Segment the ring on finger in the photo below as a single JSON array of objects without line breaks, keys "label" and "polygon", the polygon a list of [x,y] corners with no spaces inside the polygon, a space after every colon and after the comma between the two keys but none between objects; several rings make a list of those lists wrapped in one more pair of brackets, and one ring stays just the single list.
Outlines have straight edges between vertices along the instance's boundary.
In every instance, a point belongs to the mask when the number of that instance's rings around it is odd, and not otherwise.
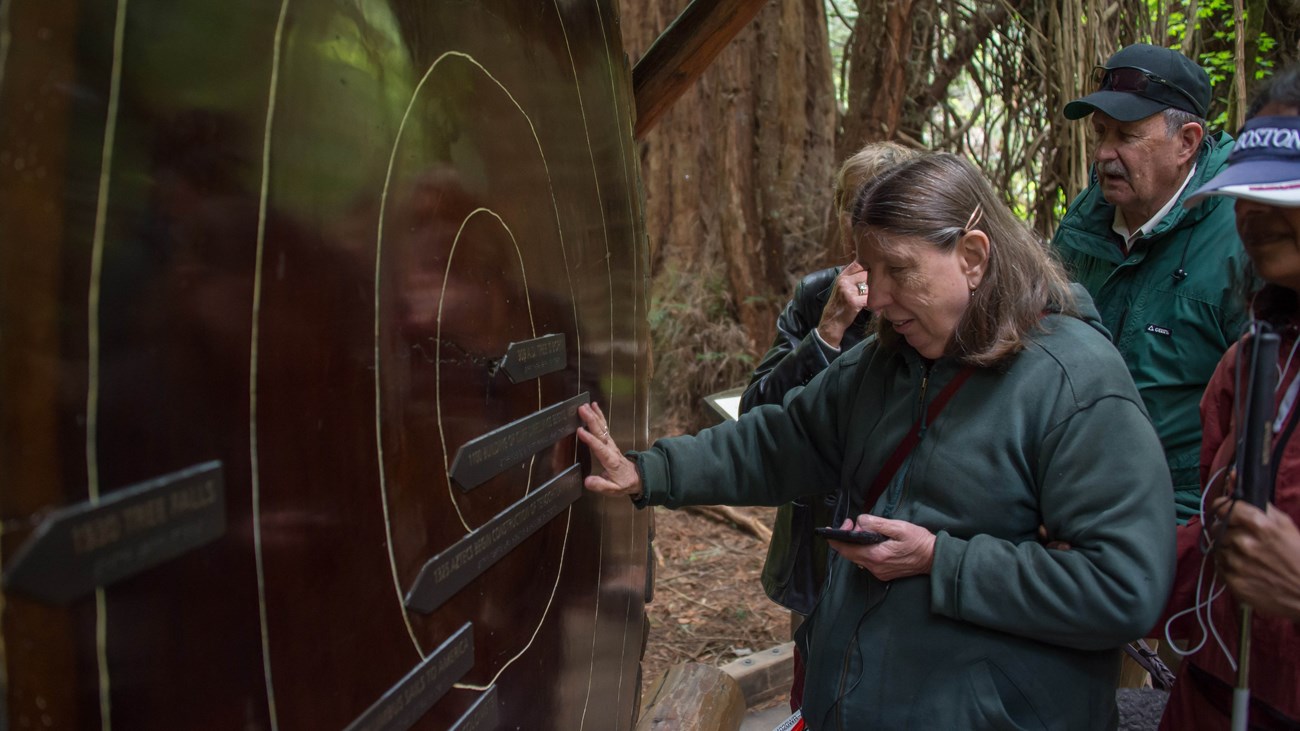
[{"label": "ring on finger", "polygon": [[865,296],[868,292],[868,288],[866,284],[862,282],[857,282],[857,289],[859,296]]}]

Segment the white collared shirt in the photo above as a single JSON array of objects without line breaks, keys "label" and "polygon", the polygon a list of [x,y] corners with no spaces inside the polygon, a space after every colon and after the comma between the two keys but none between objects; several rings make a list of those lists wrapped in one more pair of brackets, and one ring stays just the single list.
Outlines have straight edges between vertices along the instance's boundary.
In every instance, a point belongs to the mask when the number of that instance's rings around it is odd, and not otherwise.
[{"label": "white collared shirt", "polygon": [[1112,230],[1121,237],[1124,243],[1124,251],[1126,255],[1135,239],[1143,235],[1149,234],[1174,207],[1195,173],[1198,165],[1194,164],[1182,184],[1172,196],[1153,216],[1135,231],[1130,233],[1120,208],[1116,205],[1113,219]]}]

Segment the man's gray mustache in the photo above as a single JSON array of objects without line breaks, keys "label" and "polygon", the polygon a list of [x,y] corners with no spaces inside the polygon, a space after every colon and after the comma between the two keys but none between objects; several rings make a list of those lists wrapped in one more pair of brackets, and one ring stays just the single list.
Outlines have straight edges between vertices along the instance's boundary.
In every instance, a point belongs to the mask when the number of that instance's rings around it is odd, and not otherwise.
[{"label": "man's gray mustache", "polygon": [[1115,176],[1120,177],[1126,181],[1130,179],[1129,174],[1123,163],[1117,160],[1114,160],[1097,163],[1097,170],[1100,175]]}]

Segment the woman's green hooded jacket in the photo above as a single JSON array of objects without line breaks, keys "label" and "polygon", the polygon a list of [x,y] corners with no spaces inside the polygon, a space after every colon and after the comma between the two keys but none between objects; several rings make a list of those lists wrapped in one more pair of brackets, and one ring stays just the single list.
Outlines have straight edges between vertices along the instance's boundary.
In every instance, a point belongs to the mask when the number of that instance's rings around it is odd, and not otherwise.
[{"label": "woman's green hooded jacket", "polygon": [[[833,552],[824,593],[799,635],[807,666],[803,714],[811,729],[1107,729],[1116,726],[1114,693],[1121,645],[1149,630],[1164,604],[1174,567],[1174,525],[1169,472],[1160,445],[1122,360],[1102,330],[1088,296],[1076,287],[1084,319],[1057,314],[1045,317],[1027,347],[1000,369],[978,369],[924,432],[922,439],[870,512],[924,526],[937,535],[932,573],[883,583]],[[905,344],[891,351],[873,337],[848,352],[780,406],[766,406],[693,437],[665,439],[635,456],[643,477],[643,504],[782,504],[800,496],[839,490],[843,515],[859,515],[867,487],[926,405],[960,369],[950,358],[928,363]],[[1047,549],[1037,536],[1040,524],[1069,550]]]}]

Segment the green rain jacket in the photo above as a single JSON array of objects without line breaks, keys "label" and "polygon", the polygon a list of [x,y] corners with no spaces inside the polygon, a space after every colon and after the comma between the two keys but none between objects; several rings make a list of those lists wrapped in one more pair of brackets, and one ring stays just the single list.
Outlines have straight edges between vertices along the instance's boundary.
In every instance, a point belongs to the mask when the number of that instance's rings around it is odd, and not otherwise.
[{"label": "green rain jacket", "polygon": [[1217,140],[1210,138],[1199,155],[1196,171],[1177,203],[1151,233],[1138,239],[1126,257],[1119,248],[1120,237],[1111,230],[1115,208],[1104,200],[1094,172],[1091,185],[1077,197],[1062,220],[1052,245],[1074,280],[1082,284],[1094,298],[1104,324],[1124,358],[1161,439],[1172,476],[1179,524],[1197,512],[1199,503],[1200,398],[1221,356],[1239,335],[1247,314],[1239,288],[1245,255],[1236,231],[1232,200],[1214,195],[1189,211],[1182,206],[1182,200],[1223,169],[1232,146],[1232,137],[1222,133]]},{"label": "green rain jacket", "polygon": [[[807,665],[803,713],[811,729],[1108,729],[1116,726],[1115,691],[1121,645],[1144,634],[1156,620],[1169,590],[1174,558],[1174,526],[1169,477],[1156,437],[1122,361],[1101,329],[1085,292],[1077,293],[1092,324],[1059,314],[1045,317],[1029,345],[1002,369],[978,369],[932,423],[871,512],[921,525],[937,534],[932,573],[883,583],[833,552],[821,599],[797,634]],[[850,516],[864,512],[864,492],[926,405],[960,369],[950,358],[928,364],[906,344],[889,351],[873,337],[845,353],[783,405],[761,406],[735,421],[689,436],[660,440],[647,452],[633,453],[643,478],[642,504],[778,504],[835,489]],[[1040,523],[1071,550],[1047,549],[1035,536]]]}]

